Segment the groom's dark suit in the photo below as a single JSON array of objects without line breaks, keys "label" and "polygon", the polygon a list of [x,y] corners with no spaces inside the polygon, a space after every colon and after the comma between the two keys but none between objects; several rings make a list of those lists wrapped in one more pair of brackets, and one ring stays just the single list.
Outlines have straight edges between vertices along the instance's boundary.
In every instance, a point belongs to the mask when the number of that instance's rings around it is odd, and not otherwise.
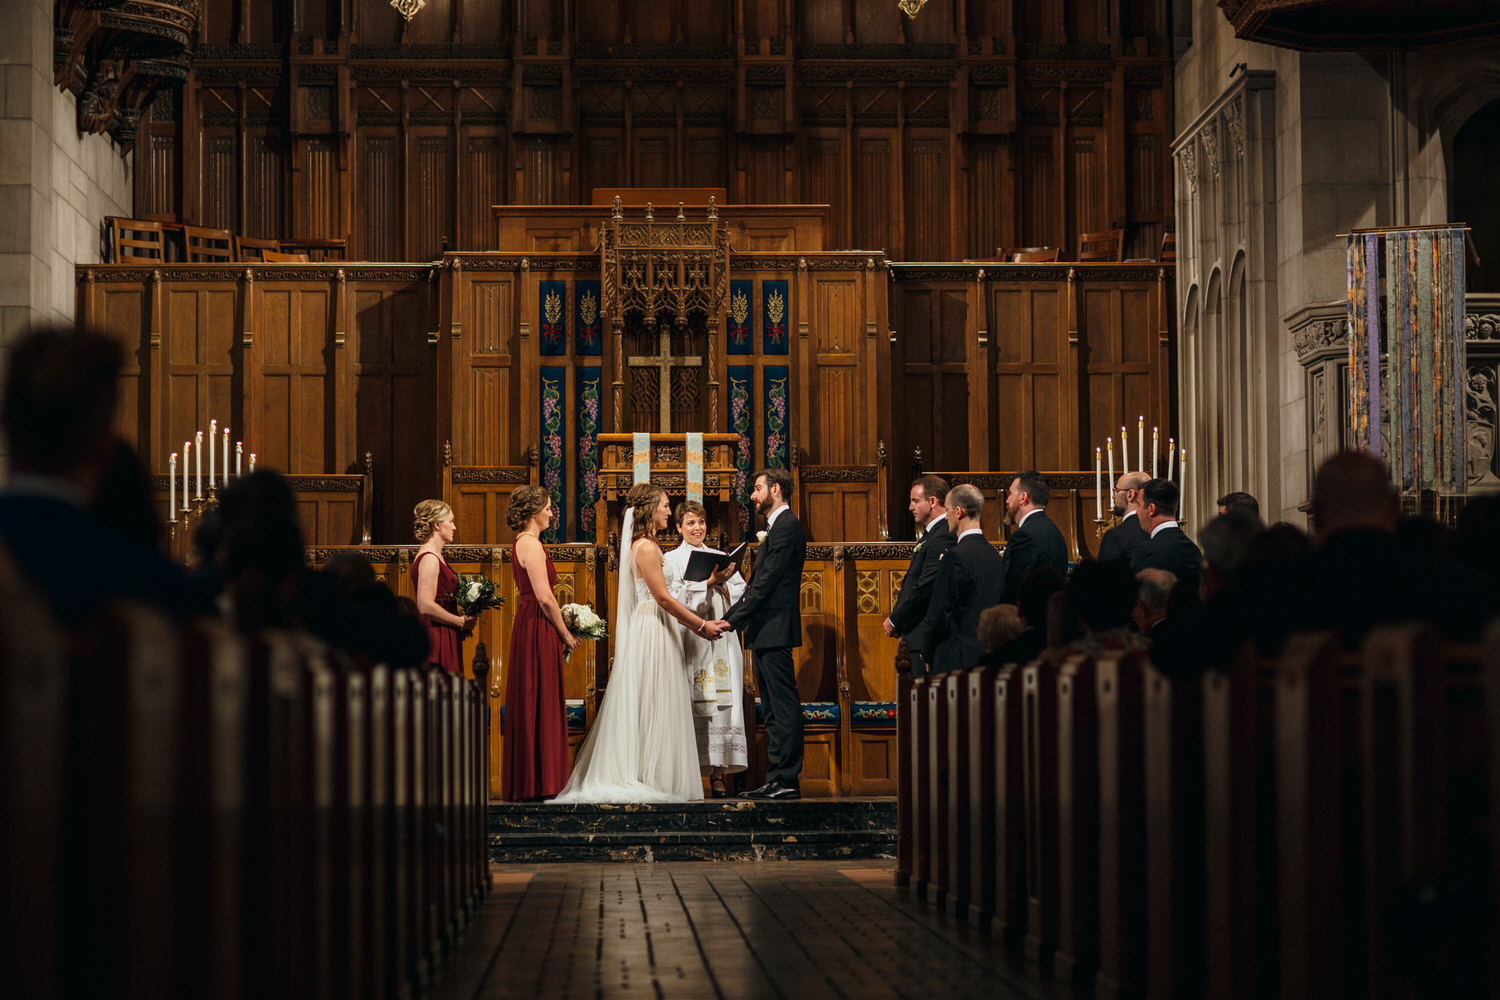
[{"label": "groom's dark suit", "polygon": [[938,517],[919,539],[889,617],[897,633],[905,638],[910,656],[912,677],[925,676],[931,669],[930,647],[926,639],[928,630],[925,621],[940,563],[945,553],[952,548],[954,538],[945,519]]},{"label": "groom's dark suit", "polygon": [[745,593],[727,612],[726,619],[744,638],[744,645],[754,652],[754,670],[758,680],[768,737],[767,781],[797,789],[803,760],[803,719],[791,651],[801,645],[800,586],[806,551],[805,535],[798,520],[789,507],[777,514],[758,550],[751,579]]}]

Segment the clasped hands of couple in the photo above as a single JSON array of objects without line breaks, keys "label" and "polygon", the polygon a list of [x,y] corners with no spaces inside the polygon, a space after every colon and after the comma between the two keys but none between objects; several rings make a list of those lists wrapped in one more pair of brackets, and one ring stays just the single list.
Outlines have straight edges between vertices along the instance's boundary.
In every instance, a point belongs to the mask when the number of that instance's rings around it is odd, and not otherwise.
[{"label": "clasped hands of couple", "polygon": [[[733,631],[732,625],[725,619],[709,620],[705,618],[698,631],[699,635],[711,641],[715,641],[726,632]],[[723,593],[727,603],[727,581],[736,571],[735,565],[731,563],[712,572],[708,579],[709,584]]]}]

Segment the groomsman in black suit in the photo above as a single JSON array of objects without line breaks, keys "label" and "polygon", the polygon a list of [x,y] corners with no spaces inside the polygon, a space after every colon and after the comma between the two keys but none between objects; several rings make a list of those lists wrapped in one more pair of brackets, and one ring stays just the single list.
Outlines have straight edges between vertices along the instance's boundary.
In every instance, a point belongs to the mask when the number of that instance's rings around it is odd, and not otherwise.
[{"label": "groomsman in black suit", "polygon": [[886,634],[891,637],[904,636],[910,656],[911,676],[925,676],[930,669],[922,650],[927,649],[925,619],[931,599],[940,561],[953,544],[954,538],[947,521],[945,503],[948,492],[948,483],[936,475],[926,475],[914,481],[910,488],[909,507],[916,525],[917,542],[896,601],[883,625]]},{"label": "groomsman in black suit", "polygon": [[942,556],[925,622],[927,648],[933,673],[967,669],[977,665],[986,652],[977,635],[979,618],[983,611],[1001,602],[1002,560],[981,530],[980,520],[984,504],[983,495],[972,485],[962,484],[949,491],[947,498],[947,523],[955,539],[951,548]]},{"label": "groomsman in black suit", "polygon": [[1137,574],[1146,569],[1155,568],[1167,570],[1175,574],[1180,582],[1186,583],[1192,593],[1196,593],[1201,572],[1202,551],[1181,529],[1178,523],[1180,496],[1178,485],[1167,479],[1151,479],[1141,488],[1141,524],[1149,533],[1149,538],[1135,553],[1131,561],[1131,571]]},{"label": "groomsman in black suit", "polygon": [[1143,472],[1126,472],[1121,475],[1115,485],[1112,496],[1112,512],[1122,520],[1104,534],[1100,544],[1097,560],[1103,562],[1119,559],[1130,560],[1136,550],[1148,537],[1140,522],[1138,504],[1140,488],[1151,478]]},{"label": "groomsman in black suit", "polygon": [[757,473],[752,497],[758,512],[766,516],[767,526],[745,594],[726,612],[727,625],[744,636],[744,644],[754,652],[754,670],[757,675],[768,738],[767,784],[746,793],[747,798],[800,799],[799,777],[803,761],[803,719],[791,649],[801,646],[800,586],[806,551],[805,532],[786,501],[792,489],[791,475],[784,469],[768,469]]},{"label": "groomsman in black suit", "polygon": [[1006,513],[1016,526],[1004,550],[1003,563],[1003,587],[999,602],[1004,603],[1017,603],[1021,581],[1033,570],[1042,567],[1050,568],[1066,579],[1067,557],[1066,545],[1060,530],[1046,515],[1045,508],[1050,499],[1051,491],[1045,480],[1035,471],[1025,471],[1016,475],[1010,483],[1006,497]]}]

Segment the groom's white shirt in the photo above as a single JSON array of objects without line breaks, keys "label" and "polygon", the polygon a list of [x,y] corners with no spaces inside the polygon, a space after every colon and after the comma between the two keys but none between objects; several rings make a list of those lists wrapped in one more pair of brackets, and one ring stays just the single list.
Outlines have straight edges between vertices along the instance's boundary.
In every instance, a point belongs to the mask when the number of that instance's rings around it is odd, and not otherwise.
[{"label": "groom's white shirt", "polygon": [[777,518],[784,511],[789,510],[789,504],[784,503],[772,511],[767,517],[767,531],[768,533]]}]

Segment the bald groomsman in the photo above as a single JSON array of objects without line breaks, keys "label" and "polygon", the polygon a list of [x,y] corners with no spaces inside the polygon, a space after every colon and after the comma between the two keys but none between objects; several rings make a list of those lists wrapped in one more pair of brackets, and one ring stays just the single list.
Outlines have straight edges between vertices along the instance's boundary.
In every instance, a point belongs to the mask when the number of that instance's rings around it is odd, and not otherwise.
[{"label": "bald groomsman", "polygon": [[1097,557],[1098,561],[1103,562],[1119,559],[1130,560],[1137,549],[1148,537],[1138,517],[1140,489],[1150,478],[1145,472],[1124,472],[1118,479],[1112,492],[1112,512],[1121,521],[1103,535]]}]

